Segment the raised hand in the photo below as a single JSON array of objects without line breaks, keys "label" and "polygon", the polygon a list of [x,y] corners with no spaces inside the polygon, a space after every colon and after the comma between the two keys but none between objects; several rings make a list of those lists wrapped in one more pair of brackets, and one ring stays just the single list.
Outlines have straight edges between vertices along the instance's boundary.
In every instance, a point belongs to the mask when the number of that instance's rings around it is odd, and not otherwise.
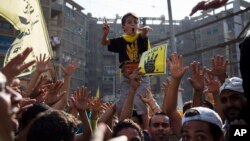
[{"label": "raised hand", "polygon": [[129,75],[130,85],[133,90],[136,90],[139,86],[142,80],[142,74],[139,72],[140,68],[139,68],[135,70]]},{"label": "raised hand", "polygon": [[183,59],[181,55],[177,55],[177,53],[173,53],[171,56],[170,60],[168,60],[168,64],[170,69],[171,75],[172,78],[175,79],[181,79],[184,74],[187,70],[188,69],[187,65],[185,68],[183,65]]},{"label": "raised hand", "polygon": [[57,82],[53,84],[53,83],[48,85],[46,93],[46,96],[45,103],[49,105],[53,105],[54,104],[61,99],[64,94],[66,94],[65,90],[64,92],[60,92],[61,89],[63,85],[63,82],[61,81],[55,81]]},{"label": "raised hand", "polygon": [[82,111],[86,110],[89,106],[88,97],[89,99],[89,91],[86,89],[88,88],[83,86],[79,88],[74,93],[75,96],[73,97],[71,97],[71,99],[74,105],[78,111]]},{"label": "raised hand", "polygon": [[90,101],[91,107],[93,112],[98,112],[99,113],[101,109],[102,103],[100,98],[94,97],[96,98],[93,98],[91,102]]},{"label": "raised hand", "polygon": [[74,73],[77,68],[79,68],[80,64],[79,65],[78,61],[74,60],[72,60],[66,67],[65,69],[62,65],[61,67],[63,71],[65,76],[70,76]]},{"label": "raised hand", "polygon": [[47,58],[46,60],[46,54],[43,55],[43,57],[41,53],[39,59],[37,56],[36,59],[36,72],[40,74],[49,70],[50,69],[52,68],[49,68],[49,64],[48,64],[50,60],[50,58]]},{"label": "raised hand", "polygon": [[75,116],[76,118],[78,113],[78,112],[72,100],[71,99],[76,97],[76,95],[75,94],[71,94],[71,97],[68,103],[67,104],[67,108],[66,106],[67,110],[66,108],[67,113],[69,113]]},{"label": "raised hand", "polygon": [[191,63],[190,66],[192,74],[191,77],[188,78],[189,81],[194,89],[194,90],[199,91],[203,91],[204,89],[204,75],[205,69],[201,66],[199,62],[198,62],[195,61]]},{"label": "raised hand", "polygon": [[141,28],[138,28],[141,32],[142,37],[145,37],[149,31],[153,31],[153,29],[152,28],[148,26],[145,26]]},{"label": "raised hand", "polygon": [[208,93],[219,94],[219,91],[221,84],[219,80],[217,80],[213,73],[212,73],[208,70],[206,70],[207,77],[205,77],[205,82],[207,86],[207,88],[204,92],[204,93]]},{"label": "raised hand", "polygon": [[223,113],[222,106],[220,100],[219,92],[221,84],[220,82],[209,69],[206,69],[206,73],[205,82],[207,86],[207,89],[203,91],[205,92],[203,93],[212,93],[214,106],[215,111],[219,114],[222,120],[226,119],[225,118],[224,111]]},{"label": "raised hand", "polygon": [[146,88],[146,93],[142,95],[140,95],[140,97],[143,102],[148,104],[154,100],[153,95],[150,89],[151,88]]},{"label": "raised hand", "polygon": [[36,98],[40,93],[42,90],[43,88],[44,90],[46,86],[45,83],[47,83],[48,79],[47,80],[47,75],[42,75],[38,81],[35,87],[29,90],[28,89],[23,93],[24,97]]},{"label": "raised hand", "polygon": [[8,83],[11,83],[12,79],[16,76],[17,76],[30,66],[35,63],[35,60],[29,62],[25,64],[24,63],[25,60],[32,51],[32,48],[26,48],[23,52],[19,54],[10,60],[7,65],[3,68],[2,68],[1,72],[7,77]]},{"label": "raised hand", "polygon": [[161,109],[156,100],[155,100],[151,91],[150,88],[146,88],[146,94],[140,96],[141,100],[149,106],[153,112],[153,113],[160,112],[161,112]]},{"label": "raised hand", "polygon": [[214,75],[218,77],[222,84],[223,81],[224,82],[227,77],[226,68],[227,70],[228,60],[224,60],[226,59],[222,56],[216,55],[218,56],[214,56],[211,60],[212,67],[211,70]]},{"label": "raised hand", "polygon": [[104,35],[108,36],[106,35],[108,35],[110,30],[110,26],[107,24],[107,20],[105,19],[104,18],[104,23],[102,28]]},{"label": "raised hand", "polygon": [[107,111],[106,110],[108,109],[112,106],[114,105],[110,102],[106,102],[105,104],[104,102],[101,106],[101,110]]},{"label": "raised hand", "polygon": [[141,28],[139,28],[139,30],[144,31],[153,31],[153,29],[149,26],[145,26]]}]

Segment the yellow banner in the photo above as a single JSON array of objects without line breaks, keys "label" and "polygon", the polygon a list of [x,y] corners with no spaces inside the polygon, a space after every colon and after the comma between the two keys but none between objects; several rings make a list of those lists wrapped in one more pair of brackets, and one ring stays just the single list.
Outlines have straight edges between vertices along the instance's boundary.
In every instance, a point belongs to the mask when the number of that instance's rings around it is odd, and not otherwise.
[{"label": "yellow banner", "polygon": [[140,73],[141,72],[146,75],[153,75],[166,74],[166,63],[167,45],[165,44],[163,45],[161,45],[154,47],[147,51],[143,53],[140,59],[139,67],[141,67]]},{"label": "yellow banner", "polygon": [[[15,28],[21,32],[25,31],[25,17],[23,20],[24,15],[20,15],[23,13],[23,9],[25,9],[25,0],[0,0],[0,16],[1,16],[11,23]],[[18,13],[20,14],[17,14]]]},{"label": "yellow banner", "polygon": [[[7,53],[5,57],[4,64],[4,66],[14,57],[18,54],[24,51],[27,47],[31,47],[33,48],[33,52],[28,56],[24,63],[26,63],[36,58],[36,56],[40,56],[40,54],[46,54],[46,56],[52,58],[52,51],[47,29],[41,8],[40,1],[38,0],[0,0],[1,5],[0,8],[0,15],[7,19],[11,24],[19,30],[20,30],[20,33],[12,44]],[[21,74],[18,76],[23,76],[28,75],[34,71],[35,69],[35,63],[34,65],[30,67]]]}]

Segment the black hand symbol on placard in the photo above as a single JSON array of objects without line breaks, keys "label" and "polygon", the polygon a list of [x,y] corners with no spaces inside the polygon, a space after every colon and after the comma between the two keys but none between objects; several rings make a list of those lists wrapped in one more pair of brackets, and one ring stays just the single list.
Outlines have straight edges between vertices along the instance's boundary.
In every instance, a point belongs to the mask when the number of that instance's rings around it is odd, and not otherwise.
[{"label": "black hand symbol on placard", "polygon": [[155,62],[158,55],[159,54],[154,55],[154,52],[151,57],[151,59],[149,55],[148,58],[145,62],[144,60],[144,68],[146,73],[153,73],[155,69]]}]

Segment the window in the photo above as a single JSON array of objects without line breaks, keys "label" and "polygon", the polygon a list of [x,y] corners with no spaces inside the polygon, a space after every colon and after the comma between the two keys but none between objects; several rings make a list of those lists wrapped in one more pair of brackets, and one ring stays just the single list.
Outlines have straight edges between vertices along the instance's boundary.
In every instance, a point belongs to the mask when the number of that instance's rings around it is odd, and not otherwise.
[{"label": "window", "polygon": [[0,28],[6,29],[10,30],[11,28],[11,24],[7,23],[9,22],[0,21]]},{"label": "window", "polygon": [[113,81],[113,77],[105,76],[103,77],[103,81]]},{"label": "window", "polygon": [[207,30],[207,34],[209,37],[212,33],[210,29]]},{"label": "window", "polygon": [[113,66],[104,66],[104,71],[108,73],[109,74],[114,74],[115,72],[115,67]]},{"label": "window", "polygon": [[213,30],[213,34],[217,33],[218,32],[218,28],[214,27]]}]

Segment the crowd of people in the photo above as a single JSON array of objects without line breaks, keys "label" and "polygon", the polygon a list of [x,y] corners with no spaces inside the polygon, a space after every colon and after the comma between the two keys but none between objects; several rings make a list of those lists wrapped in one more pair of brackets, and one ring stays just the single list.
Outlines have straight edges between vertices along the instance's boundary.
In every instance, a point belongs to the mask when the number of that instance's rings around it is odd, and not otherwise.
[{"label": "crowd of people", "polygon": [[[196,61],[190,62],[189,66],[183,65],[183,57],[176,53],[172,53],[167,60],[168,67],[170,72],[170,78],[165,80],[162,85],[164,98],[161,106],[155,99],[150,87],[149,77],[141,73],[138,67],[138,63],[143,52],[147,51],[150,47],[147,35],[152,29],[147,26],[139,29],[138,22],[138,17],[132,13],[128,13],[122,17],[122,27],[125,35],[112,39],[108,39],[109,29],[109,25],[104,22],[103,29],[103,37],[101,43],[107,46],[109,51],[119,53],[120,68],[123,74],[121,85],[121,92],[114,103],[106,102],[97,97],[91,97],[90,92],[86,86],[80,86],[74,90],[72,94],[68,92],[72,74],[78,69],[79,65],[76,61],[69,62],[65,68],[62,68],[64,73],[64,80],[51,79],[46,76],[46,72],[50,71],[50,58],[42,54],[32,61],[25,64],[23,62],[32,51],[32,48],[27,48],[11,60],[6,66],[1,69],[0,76],[0,141],[101,141],[105,140],[112,141],[187,141],[195,140],[204,141],[231,141],[235,139],[230,135],[233,125],[239,125],[244,126],[248,124],[247,111],[247,92],[249,92],[249,76],[248,71],[245,65],[249,64],[246,53],[249,50],[245,47],[250,45],[248,34],[240,45],[241,51],[240,70],[242,74],[242,78],[234,76],[229,77],[227,71],[228,62],[223,56],[217,55],[211,57],[211,68],[206,68]],[[182,114],[177,109],[177,97],[180,83],[184,75],[188,71],[192,72],[188,80],[193,88],[193,95],[192,100],[184,103]],[[16,77],[35,62],[36,68],[31,79],[25,89],[20,90],[20,80]],[[192,10],[191,15],[197,11],[216,7],[228,1],[214,0],[210,6],[205,2],[200,3]],[[209,95],[213,98],[207,100],[205,95]]]}]

